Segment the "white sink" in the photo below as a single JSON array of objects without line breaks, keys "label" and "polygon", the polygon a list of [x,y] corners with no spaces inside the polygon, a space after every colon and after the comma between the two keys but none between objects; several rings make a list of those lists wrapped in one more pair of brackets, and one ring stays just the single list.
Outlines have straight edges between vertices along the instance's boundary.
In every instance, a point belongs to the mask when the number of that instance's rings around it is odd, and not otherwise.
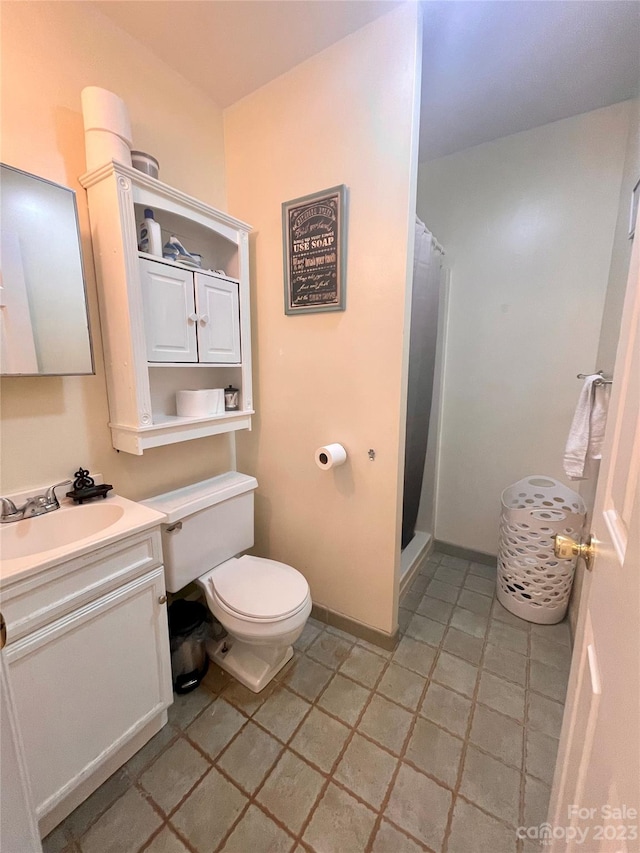
[{"label": "white sink", "polygon": [[70,501],[63,501],[60,509],[37,517],[0,525],[0,581],[16,575],[42,569],[59,562],[96,549],[127,535],[157,525],[164,520],[164,515],[142,505],[117,496],[109,497],[77,506]]}]

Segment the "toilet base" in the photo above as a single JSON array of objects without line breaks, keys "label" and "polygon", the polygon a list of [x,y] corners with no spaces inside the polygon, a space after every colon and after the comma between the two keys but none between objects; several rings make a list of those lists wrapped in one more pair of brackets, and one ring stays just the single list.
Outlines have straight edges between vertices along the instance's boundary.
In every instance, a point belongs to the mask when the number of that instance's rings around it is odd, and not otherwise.
[{"label": "toilet base", "polygon": [[224,639],[217,642],[207,642],[207,653],[209,658],[254,693],[260,693],[274,677],[291,659],[294,653],[291,645],[284,648],[264,647],[260,649],[263,656],[256,654],[256,646],[247,644],[228,635]]}]

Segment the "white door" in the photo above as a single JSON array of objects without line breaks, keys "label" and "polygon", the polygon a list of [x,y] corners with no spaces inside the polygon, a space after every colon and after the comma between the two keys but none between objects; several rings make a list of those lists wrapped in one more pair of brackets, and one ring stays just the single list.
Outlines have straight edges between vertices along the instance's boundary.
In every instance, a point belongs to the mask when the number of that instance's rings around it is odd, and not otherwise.
[{"label": "white door", "polygon": [[[42,849],[35,819],[35,811],[33,807],[30,787],[16,715],[3,653],[0,652],[0,846],[0,852],[9,853],[41,853]],[[4,645],[4,621],[0,615],[3,633],[0,645]]]},{"label": "white door", "polygon": [[596,554],[592,572],[586,573],[567,699],[549,815],[554,853],[600,853],[604,851],[635,853],[640,850],[640,392],[640,240],[637,235],[632,256],[602,462],[591,531],[596,541]]},{"label": "white door", "polygon": [[239,293],[237,283],[201,273],[195,273],[196,299],[198,319],[199,362],[223,364],[237,364],[241,362],[240,337]]},{"label": "white door", "polygon": [[172,693],[163,567],[160,567],[7,646],[5,652],[28,765],[37,817],[41,818],[148,723],[172,703]]},{"label": "white door", "polygon": [[140,259],[140,272],[144,311],[144,319],[148,362],[197,362],[196,319],[193,280],[193,275],[190,271],[146,259]]}]

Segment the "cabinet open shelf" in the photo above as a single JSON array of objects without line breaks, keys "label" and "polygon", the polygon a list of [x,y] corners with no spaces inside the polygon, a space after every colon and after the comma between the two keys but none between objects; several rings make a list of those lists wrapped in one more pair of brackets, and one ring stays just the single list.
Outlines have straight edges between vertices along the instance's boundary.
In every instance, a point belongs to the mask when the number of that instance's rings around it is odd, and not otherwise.
[{"label": "cabinet open shelf", "polygon": [[[253,410],[250,319],[248,225],[126,165],[112,161],[80,178],[88,194],[92,236],[94,242],[113,447],[139,456],[145,449],[243,429],[250,429]],[[178,390],[220,388],[232,385],[240,390],[241,410],[200,418],[177,417],[174,398]],[[174,234],[187,250],[202,255],[202,268],[139,252],[136,223],[143,220],[145,207],[152,209],[161,228],[163,245]],[[187,311],[182,307],[195,298]],[[192,281],[182,271],[193,274]],[[176,326],[169,322],[177,316]]]}]

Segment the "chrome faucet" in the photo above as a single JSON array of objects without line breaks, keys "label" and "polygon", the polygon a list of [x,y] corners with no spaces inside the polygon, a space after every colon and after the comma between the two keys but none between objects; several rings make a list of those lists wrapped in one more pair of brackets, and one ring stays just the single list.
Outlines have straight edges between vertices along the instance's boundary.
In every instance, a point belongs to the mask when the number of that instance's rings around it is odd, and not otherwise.
[{"label": "chrome faucet", "polygon": [[55,494],[55,490],[59,487],[70,485],[73,483],[70,479],[62,482],[55,484],[48,488],[45,494],[35,496],[28,498],[22,506],[16,507],[13,501],[8,498],[0,497],[0,523],[8,523],[39,516],[43,514],[57,510],[60,506],[59,502]]}]

